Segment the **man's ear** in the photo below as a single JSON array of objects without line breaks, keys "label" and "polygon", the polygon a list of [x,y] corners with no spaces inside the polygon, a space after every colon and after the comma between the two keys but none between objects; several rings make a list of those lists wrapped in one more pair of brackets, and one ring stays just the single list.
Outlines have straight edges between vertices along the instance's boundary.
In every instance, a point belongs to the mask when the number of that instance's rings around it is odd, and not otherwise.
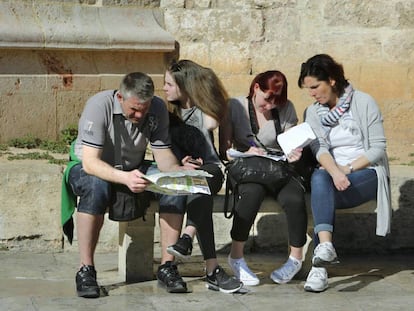
[{"label": "man's ear", "polygon": [[123,98],[122,94],[119,92],[116,93],[117,99],[121,101]]}]

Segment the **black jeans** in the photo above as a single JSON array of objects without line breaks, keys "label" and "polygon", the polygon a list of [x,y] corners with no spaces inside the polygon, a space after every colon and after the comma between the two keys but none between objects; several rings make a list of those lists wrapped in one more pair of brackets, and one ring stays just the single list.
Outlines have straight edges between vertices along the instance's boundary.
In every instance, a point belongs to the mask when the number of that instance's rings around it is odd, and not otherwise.
[{"label": "black jeans", "polygon": [[252,183],[242,184],[238,185],[239,197],[235,207],[231,236],[234,241],[247,241],[249,234],[251,228],[266,194],[272,195],[279,203],[286,213],[288,228],[289,244],[294,247],[302,247],[306,243],[307,223],[307,213],[303,186],[294,178],[290,178],[292,179],[283,187],[279,189],[271,190],[260,184]]}]

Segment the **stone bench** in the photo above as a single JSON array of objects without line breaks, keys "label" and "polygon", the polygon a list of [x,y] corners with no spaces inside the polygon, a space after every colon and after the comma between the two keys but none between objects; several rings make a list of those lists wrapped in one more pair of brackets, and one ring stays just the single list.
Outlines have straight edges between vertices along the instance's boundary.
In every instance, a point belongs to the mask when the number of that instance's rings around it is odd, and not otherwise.
[{"label": "stone bench", "polygon": [[[78,252],[76,229],[73,245],[68,244],[66,237],[62,237],[62,229],[60,225],[60,193],[63,168],[58,165],[53,165],[40,161],[27,160],[21,161],[12,161],[2,160],[0,166],[0,249],[11,251],[54,252]],[[374,212],[375,206],[372,202],[360,207],[339,211],[336,218],[335,245],[339,255],[347,253],[369,254],[396,253],[405,252],[414,250],[414,212],[414,166],[401,166],[393,165],[391,169],[391,188],[393,211],[391,234],[384,237],[375,236],[376,216]],[[157,217],[157,205],[154,201],[147,214],[147,221],[138,220],[130,223],[117,223],[106,219],[97,248],[97,252],[106,252],[119,251],[119,272],[130,282],[153,278],[153,267],[159,255],[159,233]],[[250,250],[256,252],[267,251],[286,252],[287,238],[286,224],[284,214],[276,203],[266,199],[249,236],[246,253]],[[216,245],[219,254],[228,251],[228,247],[231,242],[229,232],[232,220],[225,219],[221,211],[223,199],[222,195],[217,197],[213,215],[215,231]],[[194,254],[199,254],[195,243]]]},{"label": "stone bench", "polygon": [[[153,265],[155,236],[157,235],[155,231],[158,207],[157,201],[152,201],[144,221],[139,219],[129,222],[119,222],[119,243],[118,262],[119,274],[128,283],[150,280],[154,279]],[[252,231],[257,231],[258,224],[263,221],[264,217],[270,215],[283,215],[281,218],[284,218],[284,212],[274,199],[270,198],[265,198],[257,217]],[[216,242],[216,248],[220,242],[220,238],[217,233],[220,231],[220,225],[216,226],[218,221],[222,220],[231,224],[231,220],[226,219],[223,214],[224,198],[224,194],[219,194],[215,196],[213,211],[214,215]],[[308,271],[313,248],[311,245],[312,241],[313,224],[309,201],[309,197],[307,194],[308,218],[308,240],[304,248],[304,262],[303,269]],[[337,210],[338,215],[345,214],[356,213],[375,214],[376,201],[370,201],[360,206],[350,209]],[[228,237],[227,242],[231,243],[229,230],[221,230],[220,234]],[[274,223],[268,225],[274,228]],[[287,240],[284,247],[288,247]],[[194,247],[197,247],[196,240]]]}]

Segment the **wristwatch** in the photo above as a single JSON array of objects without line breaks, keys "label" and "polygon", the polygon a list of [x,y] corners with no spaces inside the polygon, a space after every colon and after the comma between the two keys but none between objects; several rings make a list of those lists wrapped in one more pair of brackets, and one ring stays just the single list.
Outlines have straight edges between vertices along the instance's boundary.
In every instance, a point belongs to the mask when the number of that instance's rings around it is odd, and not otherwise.
[{"label": "wristwatch", "polygon": [[351,165],[349,162],[348,167],[350,171],[350,173],[352,173],[354,169],[353,168],[352,163]]}]

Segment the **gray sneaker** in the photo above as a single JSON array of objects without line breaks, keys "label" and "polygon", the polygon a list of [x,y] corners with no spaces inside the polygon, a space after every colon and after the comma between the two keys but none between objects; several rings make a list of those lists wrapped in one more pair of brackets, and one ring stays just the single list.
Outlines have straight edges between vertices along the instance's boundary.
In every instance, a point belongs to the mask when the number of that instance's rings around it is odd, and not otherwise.
[{"label": "gray sneaker", "polygon": [[233,293],[239,291],[243,285],[243,283],[233,276],[229,276],[221,266],[217,266],[211,275],[206,275],[207,285],[206,283],[207,288],[225,293]]},{"label": "gray sneaker", "polygon": [[314,253],[312,260],[312,265],[315,267],[321,267],[333,264],[335,264],[339,263],[339,261],[335,250],[331,242],[323,242],[325,243],[321,243],[315,248]]},{"label": "gray sneaker", "polygon": [[304,290],[310,292],[321,292],[327,289],[328,287],[328,275],[326,269],[322,267],[312,267],[311,271],[309,273],[306,281],[304,286]]}]

